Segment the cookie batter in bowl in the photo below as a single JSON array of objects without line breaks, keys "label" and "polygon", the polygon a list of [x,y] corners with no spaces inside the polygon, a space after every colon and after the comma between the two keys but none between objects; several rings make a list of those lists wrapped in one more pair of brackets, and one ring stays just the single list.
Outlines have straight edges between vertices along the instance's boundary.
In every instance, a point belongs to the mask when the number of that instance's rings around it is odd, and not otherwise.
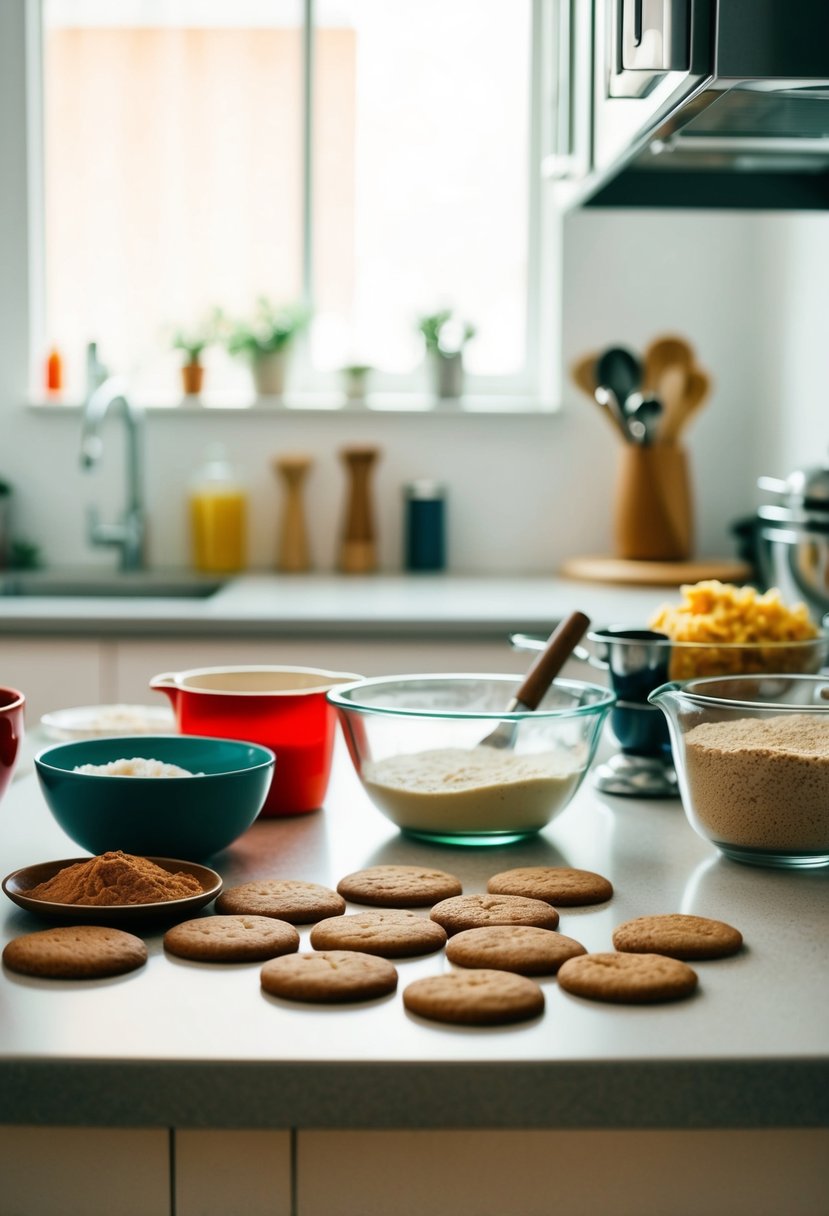
[{"label": "cookie batter in bowl", "polygon": [[509,824],[511,832],[528,833],[541,829],[568,803],[583,772],[583,764],[577,765],[572,757],[557,753],[518,754],[481,747],[473,749],[443,748],[363,764],[363,783],[372,800],[397,826],[405,830],[432,834],[503,833]]}]

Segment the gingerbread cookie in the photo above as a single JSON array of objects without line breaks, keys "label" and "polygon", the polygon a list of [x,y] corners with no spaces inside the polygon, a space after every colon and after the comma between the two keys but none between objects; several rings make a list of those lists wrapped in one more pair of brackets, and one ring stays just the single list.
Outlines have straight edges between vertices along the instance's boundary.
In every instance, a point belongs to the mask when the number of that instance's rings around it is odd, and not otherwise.
[{"label": "gingerbread cookie", "polygon": [[585,906],[604,902],[612,898],[613,888],[609,880],[594,872],[567,867],[532,866],[512,869],[494,875],[488,880],[487,890],[492,893],[516,895],[543,900],[553,905],[568,906]]},{"label": "gingerbread cookie", "polygon": [[431,918],[444,927],[450,936],[465,929],[498,924],[526,924],[548,929],[555,929],[560,921],[557,911],[544,901],[511,895],[485,894],[469,894],[443,900],[432,908]]},{"label": "gingerbread cookie", "polygon": [[503,970],[529,976],[554,974],[567,959],[586,953],[585,947],[573,939],[556,932],[528,925],[491,925],[461,931],[448,940],[445,954],[452,964],[464,967]]},{"label": "gingerbread cookie", "polygon": [[698,980],[696,973],[683,962],[658,954],[627,954],[607,952],[588,954],[570,959],[562,965],[558,973],[559,986],[571,994],[589,999],[607,1002],[633,1004],[668,1002],[690,996],[696,988]]},{"label": "gingerbread cookie", "polygon": [[408,865],[389,865],[373,866],[347,875],[337,885],[338,893],[352,902],[371,906],[396,908],[430,906],[440,900],[462,894],[462,884],[456,876],[437,869]]},{"label": "gingerbread cookie", "polygon": [[292,924],[271,917],[236,915],[217,915],[188,920],[175,925],[164,934],[163,943],[165,950],[179,957],[201,962],[236,962],[259,961],[276,957],[299,950],[300,936]]},{"label": "gingerbread cookie", "polygon": [[542,989],[531,979],[504,971],[487,969],[477,969],[454,972],[413,981],[404,989],[403,1000],[406,1010],[428,1019],[441,1022],[475,1025],[495,1025],[523,1021],[541,1014],[545,1003]]},{"label": "gingerbread cookie", "polygon": [[389,958],[402,958],[431,953],[441,948],[446,942],[446,931],[433,921],[412,911],[396,909],[377,909],[324,920],[315,925],[311,932],[310,943],[315,949],[330,950],[353,950]]},{"label": "gingerbread cookie", "polygon": [[145,943],[139,938],[124,931],[96,925],[62,926],[34,932],[15,938],[6,945],[2,957],[3,961],[11,970],[27,975],[48,978],[80,979],[105,977],[127,973],[143,965],[148,957]]},{"label": "gingerbread cookie", "polygon": [[349,951],[325,951],[287,955],[267,962],[260,971],[261,988],[272,995],[291,1000],[326,1004],[352,1002],[378,998],[394,991],[397,985],[397,970],[388,960],[364,953]]},{"label": "gingerbread cookie", "polygon": [[310,924],[327,917],[342,915],[345,910],[345,900],[334,891],[322,885],[300,880],[274,879],[249,882],[224,890],[215,903],[216,911],[222,914],[259,915],[273,917],[294,924]]},{"label": "gingerbread cookie", "polygon": [[655,953],[682,960],[700,960],[724,957],[738,952],[743,944],[742,934],[735,928],[721,921],[692,915],[678,914],[665,914],[635,918],[617,926],[611,937],[616,950],[631,953]]}]

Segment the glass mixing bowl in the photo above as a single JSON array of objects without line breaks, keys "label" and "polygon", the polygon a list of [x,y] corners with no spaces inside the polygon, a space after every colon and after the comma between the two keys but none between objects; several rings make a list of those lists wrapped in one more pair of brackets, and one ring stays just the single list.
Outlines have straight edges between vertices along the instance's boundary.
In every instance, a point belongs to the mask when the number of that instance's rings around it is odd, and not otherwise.
[{"label": "glass mixing bowl", "polygon": [[817,675],[744,675],[666,683],[649,695],[650,703],[660,706],[667,717],[682,802],[687,818],[696,832],[733,860],[767,866],[813,868],[829,865],[829,677]]},{"label": "glass mixing bowl", "polygon": [[[336,708],[356,771],[373,804],[402,831],[417,837],[452,844],[502,844],[538,832],[568,805],[592,761],[604,722],[616,697],[607,688],[574,680],[556,680],[536,711],[504,712],[520,681],[512,674],[448,674],[444,675],[409,675],[363,680],[329,690],[328,699]],[[485,742],[500,723],[506,724],[500,734],[507,746]]]}]

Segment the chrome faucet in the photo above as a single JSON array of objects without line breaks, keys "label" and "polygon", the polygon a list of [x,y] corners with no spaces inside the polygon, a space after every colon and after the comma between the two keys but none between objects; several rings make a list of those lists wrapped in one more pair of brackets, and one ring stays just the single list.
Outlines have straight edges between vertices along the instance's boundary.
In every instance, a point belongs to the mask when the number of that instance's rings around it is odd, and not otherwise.
[{"label": "chrome faucet", "polygon": [[87,533],[90,544],[116,546],[120,552],[120,568],[125,571],[140,569],[144,564],[144,546],[146,526],[143,499],[143,447],[144,411],[127,398],[123,379],[111,376],[93,389],[86,401],[83,413],[81,444],[81,463],[83,468],[91,469],[98,463],[103,452],[103,441],[99,430],[110,409],[120,409],[125,423],[126,455],[126,505],[119,522],[101,523],[95,506],[89,509]]}]

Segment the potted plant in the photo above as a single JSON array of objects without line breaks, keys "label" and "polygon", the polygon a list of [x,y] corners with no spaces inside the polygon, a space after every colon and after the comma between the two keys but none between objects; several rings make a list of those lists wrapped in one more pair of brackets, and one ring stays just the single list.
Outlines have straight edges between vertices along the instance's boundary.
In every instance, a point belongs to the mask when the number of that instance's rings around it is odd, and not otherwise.
[{"label": "potted plant", "polygon": [[341,371],[346,399],[350,402],[363,402],[365,399],[368,379],[373,369],[371,365],[354,363],[344,366]]},{"label": "potted plant", "polygon": [[435,394],[442,399],[461,397],[463,389],[463,354],[465,346],[477,333],[475,326],[456,317],[452,309],[445,309],[420,317],[418,328],[425,342],[427,353],[432,362],[435,378]]},{"label": "potted plant", "polygon": [[191,331],[180,329],[173,336],[173,348],[182,352],[184,359],[181,369],[183,391],[186,396],[198,395],[202,390],[204,378],[204,368],[202,362],[203,351],[214,341],[214,332],[212,324],[207,322]]},{"label": "potted plant", "polygon": [[250,362],[257,395],[261,397],[281,397],[284,391],[288,355],[295,339],[307,326],[310,319],[309,310],[300,304],[275,305],[265,297],[259,297],[251,320],[234,321],[229,325],[226,340],[227,348],[230,354],[247,358]]}]

